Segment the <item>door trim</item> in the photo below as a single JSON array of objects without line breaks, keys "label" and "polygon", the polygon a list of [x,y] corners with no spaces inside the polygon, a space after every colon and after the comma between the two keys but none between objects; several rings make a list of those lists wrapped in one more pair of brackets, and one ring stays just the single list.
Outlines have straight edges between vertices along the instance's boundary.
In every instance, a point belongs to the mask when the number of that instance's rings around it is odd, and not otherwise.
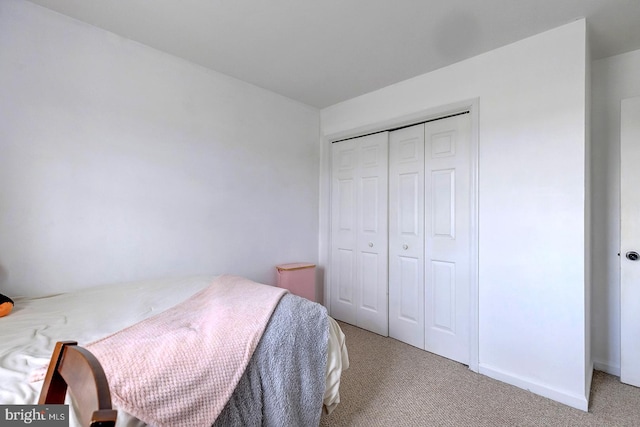
[{"label": "door trim", "polygon": [[469,369],[479,373],[479,252],[478,248],[479,234],[478,223],[479,213],[478,187],[479,168],[479,97],[417,112],[339,132],[323,136],[321,140],[320,167],[320,211],[319,244],[319,264],[325,268],[319,268],[320,281],[323,285],[324,295],[324,305],[330,310],[331,292],[330,288],[331,248],[330,223],[331,219],[331,144],[336,141],[415,124],[468,110],[471,118],[471,138],[470,145],[471,167],[471,201],[470,268],[469,359]]}]

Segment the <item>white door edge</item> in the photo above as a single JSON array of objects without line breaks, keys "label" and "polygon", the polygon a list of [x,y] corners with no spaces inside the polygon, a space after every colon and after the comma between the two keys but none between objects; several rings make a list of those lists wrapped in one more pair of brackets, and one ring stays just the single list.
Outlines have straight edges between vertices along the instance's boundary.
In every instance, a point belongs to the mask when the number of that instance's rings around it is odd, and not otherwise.
[{"label": "white door edge", "polygon": [[[638,309],[640,309],[640,262],[637,258],[640,251],[640,222],[637,218],[637,213],[640,208],[640,197],[636,188],[638,176],[637,163],[640,158],[640,147],[637,142],[640,135],[640,125],[638,121],[640,114],[640,97],[626,98],[621,101],[620,170],[620,348],[620,381],[640,388],[640,342],[637,337],[640,332]],[[627,258],[627,253],[636,252],[635,256],[637,260],[633,261],[631,257]]]}]

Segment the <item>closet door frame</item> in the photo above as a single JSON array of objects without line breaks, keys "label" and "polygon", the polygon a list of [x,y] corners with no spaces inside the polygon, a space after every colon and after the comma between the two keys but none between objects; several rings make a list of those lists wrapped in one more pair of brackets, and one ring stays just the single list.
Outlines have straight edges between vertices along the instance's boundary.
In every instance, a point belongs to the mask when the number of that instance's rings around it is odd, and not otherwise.
[{"label": "closet door frame", "polygon": [[470,146],[471,168],[471,195],[470,206],[471,210],[470,231],[470,261],[469,352],[469,369],[475,372],[479,372],[479,291],[478,287],[479,265],[478,236],[479,232],[478,225],[479,206],[478,201],[479,134],[479,98],[473,99],[424,110],[392,119],[324,136],[322,140],[321,151],[320,207],[321,211],[320,222],[319,264],[325,266],[320,272],[324,290],[324,304],[331,313],[331,290],[330,282],[331,272],[331,144],[340,140],[361,136],[377,132],[387,131],[463,112],[468,111],[471,118],[471,137]]}]

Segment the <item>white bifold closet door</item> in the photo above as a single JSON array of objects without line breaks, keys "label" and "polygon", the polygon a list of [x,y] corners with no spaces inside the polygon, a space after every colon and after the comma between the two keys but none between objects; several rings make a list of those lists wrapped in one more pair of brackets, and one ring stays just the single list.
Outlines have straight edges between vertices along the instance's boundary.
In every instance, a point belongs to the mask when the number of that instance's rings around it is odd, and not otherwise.
[{"label": "white bifold closet door", "polygon": [[465,364],[469,363],[469,331],[471,174],[470,155],[471,124],[469,114],[463,114],[390,132],[389,204],[389,335],[415,346]]},{"label": "white bifold closet door", "polygon": [[424,349],[424,187],[424,170],[425,166],[424,151],[424,123],[395,131],[390,133],[389,160],[389,203],[389,336],[420,348]]},{"label": "white bifold closet door", "polygon": [[330,283],[331,315],[335,318],[385,336],[388,336],[388,297],[387,293],[388,275],[388,238],[387,215],[388,191],[388,131],[332,144],[331,221],[331,262]]}]

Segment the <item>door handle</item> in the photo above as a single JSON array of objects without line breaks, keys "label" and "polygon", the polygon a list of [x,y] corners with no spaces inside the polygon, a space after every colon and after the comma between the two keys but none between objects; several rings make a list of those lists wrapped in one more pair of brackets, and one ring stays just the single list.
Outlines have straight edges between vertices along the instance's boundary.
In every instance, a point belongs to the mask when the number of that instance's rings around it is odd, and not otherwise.
[{"label": "door handle", "polygon": [[636,261],[640,258],[640,254],[637,253],[639,252],[634,251],[630,251],[625,254],[625,255],[628,260],[632,261]]}]

